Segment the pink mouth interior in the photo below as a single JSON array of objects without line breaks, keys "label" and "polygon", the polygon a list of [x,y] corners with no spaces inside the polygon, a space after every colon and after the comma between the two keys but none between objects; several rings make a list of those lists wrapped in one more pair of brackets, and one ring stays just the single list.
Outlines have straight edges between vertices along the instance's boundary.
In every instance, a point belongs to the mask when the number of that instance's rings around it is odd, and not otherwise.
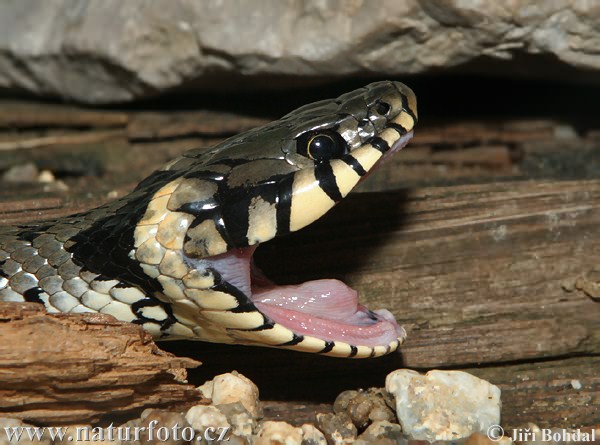
[{"label": "pink mouth interior", "polygon": [[236,250],[198,261],[216,269],[224,279],[248,295],[257,309],[273,321],[282,325],[298,335],[308,335],[327,341],[339,341],[354,345],[371,346],[386,346],[404,334],[404,330],[399,326],[391,313],[386,310],[371,311],[358,303],[358,292],[337,279],[324,279],[309,281],[296,285],[276,285],[266,278],[252,263],[252,257],[257,245]]},{"label": "pink mouth interior", "polygon": [[[260,270],[253,265],[252,257],[257,245],[233,250],[223,254],[200,260],[189,260],[216,269],[226,281],[233,285],[249,297],[257,309],[273,321],[282,325],[298,335],[308,335],[327,341],[338,341],[357,346],[386,346],[405,334],[403,328],[399,326],[392,314],[386,310],[371,311],[358,303],[358,292],[337,279],[323,279],[310,281],[295,285],[277,285],[268,280]],[[379,163],[404,146],[412,136],[411,132],[404,136],[380,159]]]}]

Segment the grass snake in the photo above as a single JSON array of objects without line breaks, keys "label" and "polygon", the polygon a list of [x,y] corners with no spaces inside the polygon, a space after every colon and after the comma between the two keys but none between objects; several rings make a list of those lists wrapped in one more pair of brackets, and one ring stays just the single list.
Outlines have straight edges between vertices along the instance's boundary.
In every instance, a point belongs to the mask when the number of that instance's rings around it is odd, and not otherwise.
[{"label": "grass snake", "polygon": [[100,312],[142,326],[157,339],[185,339],[279,347],[343,357],[373,357],[395,351],[406,335],[388,310],[371,311],[359,304],[357,292],[336,279],[313,280],[299,285],[276,286],[253,264],[252,255],[258,244],[303,228],[323,216],[380,162],[409,142],[417,117],[415,94],[401,82],[376,82],[333,99],[308,104],[267,125],[234,136],[212,148],[190,150],[141,182],[130,194],[98,208],[56,220],[0,229],[0,302],[35,302],[44,304],[48,313]]}]

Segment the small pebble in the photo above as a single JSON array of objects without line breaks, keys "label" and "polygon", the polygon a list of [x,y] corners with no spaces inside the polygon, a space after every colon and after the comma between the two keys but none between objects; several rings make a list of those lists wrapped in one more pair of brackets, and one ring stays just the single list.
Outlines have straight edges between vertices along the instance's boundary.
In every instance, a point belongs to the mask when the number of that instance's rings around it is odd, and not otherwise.
[{"label": "small pebble", "polygon": [[259,392],[257,386],[250,380],[238,372],[234,371],[233,372],[219,375],[212,380],[205,383],[201,386],[198,389],[205,398],[211,400],[214,405],[222,405],[231,403],[240,402],[254,418],[259,418],[262,414],[259,404]]},{"label": "small pebble", "polygon": [[49,170],[44,170],[39,173],[39,174],[37,178],[37,181],[43,183],[51,183],[55,181],[56,181],[56,179],[53,173]]},{"label": "small pebble", "polygon": [[294,427],[286,422],[278,421],[266,421],[261,424],[258,430],[255,438],[252,445],[302,445],[302,429]]},{"label": "small pebble", "polygon": [[235,403],[225,404],[216,406],[222,414],[224,414],[232,428],[231,433],[237,436],[246,438],[246,439],[251,440],[253,431],[256,427],[256,419],[252,417],[246,409],[239,401]]},{"label": "small pebble", "polygon": [[216,430],[223,428],[231,428],[231,426],[227,420],[226,416],[217,408],[213,406],[201,405],[196,405],[189,409],[185,415],[185,418],[195,431],[202,434],[208,428],[212,428]]},{"label": "small pebble", "polygon": [[396,414],[405,434],[410,438],[430,441],[441,440],[454,440],[469,436],[476,431],[486,435],[488,428],[500,423],[500,388],[463,371],[431,371],[424,375],[412,370],[402,369],[390,373],[386,379],[386,390],[394,396],[396,404]]},{"label": "small pebble", "polygon": [[321,413],[317,414],[317,426],[324,434],[329,444],[341,445],[344,444],[353,444],[357,437],[357,430],[350,417],[347,413],[343,412],[337,414],[327,413]]},{"label": "small pebble", "polygon": [[34,163],[27,163],[10,167],[3,175],[3,180],[7,182],[19,183],[36,182],[38,179],[39,171],[37,167]]},{"label": "small pebble", "polygon": [[390,421],[377,421],[372,423],[359,437],[360,440],[373,441],[377,439],[389,439],[396,443],[406,443],[408,440],[402,431],[402,427],[398,424],[389,422]]},{"label": "small pebble", "polygon": [[323,433],[319,430],[312,424],[302,424],[301,428],[303,435],[302,445],[327,445],[327,441]]},{"label": "small pebble", "polygon": [[359,431],[362,431],[373,422],[380,421],[397,422],[395,414],[393,410],[394,406],[394,401],[392,396],[386,390],[379,388],[372,388],[366,391],[362,390],[354,391],[346,391],[340,394],[336,399],[334,405],[334,413],[345,412],[351,417],[352,421]]}]

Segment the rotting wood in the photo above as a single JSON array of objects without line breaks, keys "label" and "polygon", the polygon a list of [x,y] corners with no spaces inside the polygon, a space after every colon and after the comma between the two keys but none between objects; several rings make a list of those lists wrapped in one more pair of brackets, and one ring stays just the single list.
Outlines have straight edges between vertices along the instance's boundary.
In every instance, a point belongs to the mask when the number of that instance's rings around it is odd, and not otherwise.
[{"label": "rotting wood", "polygon": [[120,322],[111,317],[98,314],[62,314],[54,316],[47,315],[39,304],[32,303],[3,303],[0,309],[0,415],[18,418],[35,423],[52,425],[96,421],[109,413],[114,416],[138,413],[149,407],[181,407],[200,402],[201,398],[193,386],[186,383],[186,368],[198,366],[199,362],[188,358],[176,357],[159,349],[139,326]]}]

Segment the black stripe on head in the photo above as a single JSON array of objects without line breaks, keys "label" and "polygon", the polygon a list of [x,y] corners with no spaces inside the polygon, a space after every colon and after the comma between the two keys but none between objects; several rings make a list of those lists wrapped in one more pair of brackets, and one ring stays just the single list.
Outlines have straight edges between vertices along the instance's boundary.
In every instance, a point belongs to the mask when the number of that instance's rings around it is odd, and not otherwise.
[{"label": "black stripe on head", "polygon": [[387,127],[395,130],[400,134],[398,135],[403,136],[407,134],[408,132],[406,128],[399,124],[394,122],[391,122],[387,124]]},{"label": "black stripe on head", "polygon": [[338,202],[343,198],[339,190],[333,170],[329,162],[321,162],[315,165],[315,176],[321,188],[334,202]]},{"label": "black stripe on head", "polygon": [[351,155],[346,155],[342,160],[354,170],[358,175],[362,177],[363,176],[367,173],[363,166],[362,166],[358,160]]},{"label": "black stripe on head", "polygon": [[321,350],[317,352],[319,353],[327,353],[331,351],[334,348],[335,344],[333,341],[326,341],[325,343],[325,347]]},{"label": "black stripe on head", "polygon": [[381,138],[376,136],[372,138],[369,142],[373,147],[382,153],[388,152],[390,148],[387,142]]},{"label": "black stripe on head", "polygon": [[292,197],[292,187],[295,174],[288,174],[278,184],[278,189],[276,209],[277,231],[277,236],[286,234],[290,232],[291,205]]},{"label": "black stripe on head", "polygon": [[405,94],[401,93],[402,100],[403,104],[403,111],[410,115],[416,123],[418,119],[417,118],[412,109],[411,110],[408,104],[408,99]]}]

